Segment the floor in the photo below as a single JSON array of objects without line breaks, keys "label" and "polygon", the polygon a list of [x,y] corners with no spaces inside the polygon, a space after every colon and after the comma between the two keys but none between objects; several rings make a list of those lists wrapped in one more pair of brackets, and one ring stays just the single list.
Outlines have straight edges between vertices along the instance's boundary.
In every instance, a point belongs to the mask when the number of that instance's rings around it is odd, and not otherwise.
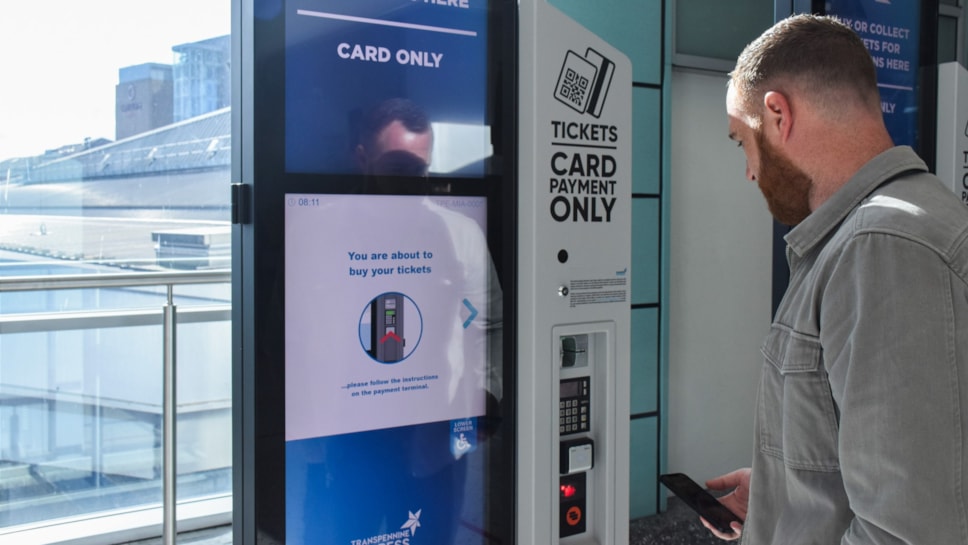
[{"label": "floor", "polygon": [[629,545],[722,545],[727,542],[720,540],[714,536],[700,523],[698,515],[673,496],[668,501],[668,511],[656,515],[635,520],[630,523],[630,536]]},{"label": "floor", "polygon": [[[724,543],[713,536],[701,525],[697,516],[675,498],[669,498],[667,511],[656,515],[635,520],[630,523],[630,534],[629,545],[720,545]],[[178,545],[232,545],[232,533],[230,525],[178,535]],[[161,545],[161,539],[154,539],[134,542],[127,545]]]}]

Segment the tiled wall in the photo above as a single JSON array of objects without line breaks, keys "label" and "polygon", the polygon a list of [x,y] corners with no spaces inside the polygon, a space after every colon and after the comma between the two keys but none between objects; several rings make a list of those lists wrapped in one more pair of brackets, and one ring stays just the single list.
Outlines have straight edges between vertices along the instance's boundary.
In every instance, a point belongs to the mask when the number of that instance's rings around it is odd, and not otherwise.
[{"label": "tiled wall", "polygon": [[668,294],[667,286],[668,254],[668,153],[661,144],[668,139],[668,117],[662,107],[667,102],[669,77],[664,55],[667,49],[664,0],[550,0],[551,4],[626,54],[633,64],[633,177],[631,401],[630,428],[631,436],[630,515],[633,519],[656,513],[661,507],[657,476],[665,465],[665,413],[666,369]]}]

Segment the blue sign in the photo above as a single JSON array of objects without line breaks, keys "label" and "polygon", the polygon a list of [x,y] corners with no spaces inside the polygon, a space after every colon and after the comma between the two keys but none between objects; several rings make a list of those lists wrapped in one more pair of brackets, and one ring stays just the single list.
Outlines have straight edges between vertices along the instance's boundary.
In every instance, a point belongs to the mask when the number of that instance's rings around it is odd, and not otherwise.
[{"label": "blue sign", "polygon": [[896,145],[917,145],[918,110],[917,90],[919,49],[920,2],[908,0],[832,0],[826,2],[825,10],[828,15],[836,16],[849,25],[863,40],[871,54],[876,67],[885,123]]},{"label": "blue sign", "polygon": [[487,0],[293,0],[286,2],[286,66],[285,129],[286,171],[292,173],[335,174],[361,174],[357,148],[367,116],[390,100],[403,100],[433,125],[433,161],[430,174],[457,176],[480,176],[483,172],[482,160],[490,153],[490,136],[484,131],[487,99]]},{"label": "blue sign", "polygon": [[[485,521],[483,473],[470,468],[467,457],[453,454],[453,423],[447,421],[416,426],[286,442],[286,544],[370,545],[433,545],[455,543],[482,545],[489,541],[482,533]],[[467,453],[476,447],[477,431],[473,424],[468,430],[459,432],[469,444],[457,447]]]}]

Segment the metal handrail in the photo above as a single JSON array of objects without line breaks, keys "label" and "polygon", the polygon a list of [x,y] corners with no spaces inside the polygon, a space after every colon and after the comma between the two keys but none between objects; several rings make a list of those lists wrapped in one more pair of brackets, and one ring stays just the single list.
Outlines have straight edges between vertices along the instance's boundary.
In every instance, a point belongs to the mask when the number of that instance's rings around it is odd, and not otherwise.
[{"label": "metal handrail", "polygon": [[58,289],[80,289],[134,287],[220,283],[231,282],[231,270],[207,270],[205,271],[187,271],[174,273],[166,272],[152,272],[85,275],[45,275],[10,277],[0,277],[0,292],[33,291],[42,291]]},{"label": "metal handrail", "polygon": [[[0,293],[7,292],[40,291],[74,289],[118,288],[224,283],[231,282],[231,272],[227,270],[207,271],[157,272],[99,275],[55,275],[0,277]],[[5,314],[0,313],[0,334],[108,328],[164,324],[162,314],[155,310],[139,309],[113,309],[107,310],[69,311]],[[181,310],[178,323],[192,323],[230,319],[230,304],[206,306],[194,306]]]},{"label": "metal handrail", "polygon": [[[58,275],[5,277],[0,280],[0,292],[44,291],[66,289],[126,288],[132,287],[166,286],[166,299],[162,311],[163,349],[163,406],[162,410],[163,522],[162,541],[167,545],[174,545],[177,533],[176,522],[176,450],[175,426],[177,409],[175,388],[176,380],[175,356],[176,352],[176,306],[174,302],[174,286],[231,282],[231,271],[227,270],[203,271],[123,273],[104,275]],[[77,324],[79,318],[83,319],[84,313],[73,313],[68,317],[61,320],[49,318],[58,312],[0,316],[0,333],[18,329],[17,322],[28,322],[32,325],[59,323]],[[145,319],[143,314],[126,314],[129,320],[126,324],[124,319],[109,322],[104,318],[118,318],[110,315],[123,311],[110,311],[106,313],[85,313],[100,325],[127,326]],[[223,316],[230,317],[230,313],[223,309],[205,311],[208,317]],[[32,328],[28,326],[19,328],[21,332]]]},{"label": "metal handrail", "polygon": [[[157,326],[163,325],[163,315],[156,309],[141,308],[137,309],[125,309],[45,312],[34,313],[0,314],[0,334],[38,333],[75,330],[101,329],[118,327]],[[179,310],[177,324],[183,324],[223,321],[231,320],[231,304],[223,304],[187,307]]]}]

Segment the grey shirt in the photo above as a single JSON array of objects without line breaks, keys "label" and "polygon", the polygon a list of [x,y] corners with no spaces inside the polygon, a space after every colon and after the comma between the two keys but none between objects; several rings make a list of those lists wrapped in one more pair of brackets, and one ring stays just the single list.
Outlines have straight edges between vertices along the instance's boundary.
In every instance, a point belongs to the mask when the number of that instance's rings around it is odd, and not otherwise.
[{"label": "grey shirt", "polygon": [[910,147],[895,147],[872,159],[844,186],[787,235],[790,283],[762,349],[764,360],[758,398],[750,504],[744,532],[744,544],[968,544],[968,224],[968,209],[931,174]]}]

